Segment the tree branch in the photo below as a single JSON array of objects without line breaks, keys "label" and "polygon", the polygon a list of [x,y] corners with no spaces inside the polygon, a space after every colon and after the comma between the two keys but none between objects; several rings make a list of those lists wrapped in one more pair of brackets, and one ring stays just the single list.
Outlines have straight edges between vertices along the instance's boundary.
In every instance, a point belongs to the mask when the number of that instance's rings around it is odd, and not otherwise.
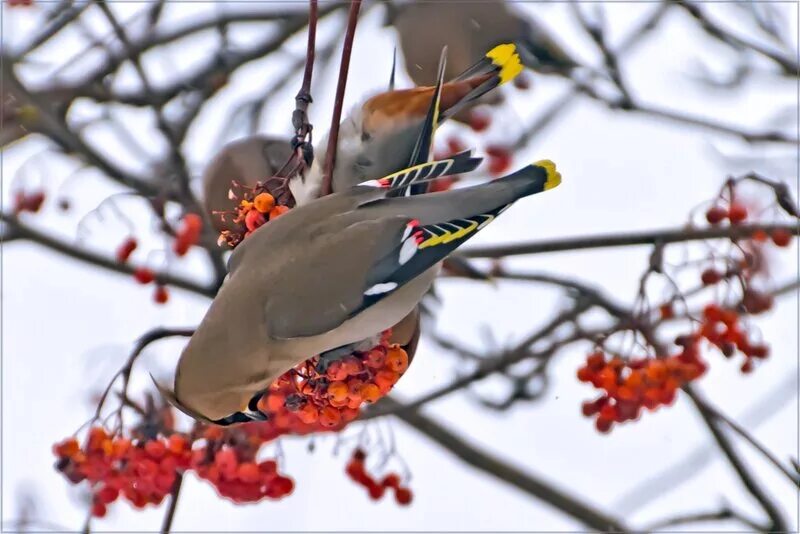
[{"label": "tree branch", "polygon": [[[492,477],[499,479],[540,500],[591,528],[604,532],[625,532],[629,529],[620,521],[563,492],[549,483],[532,475],[524,473],[514,466],[483,451],[430,418],[416,411],[398,411],[397,417],[469,465]],[[395,409],[402,404],[390,397],[386,397],[381,402],[387,404],[390,409]]]},{"label": "tree branch", "polygon": [[788,231],[795,235],[800,235],[800,225],[772,224],[766,225],[750,224],[725,227],[660,229],[638,232],[609,234],[586,237],[563,238],[504,245],[491,245],[479,247],[470,247],[462,251],[456,251],[453,255],[469,258],[501,258],[507,256],[533,254],[609,247],[664,244],[722,238],[741,239],[750,237],[758,230],[769,232],[780,229]]},{"label": "tree branch", "polygon": [[[136,268],[128,263],[119,263],[114,259],[82,249],[78,247],[55,238],[48,234],[23,223],[16,217],[0,212],[0,220],[11,227],[16,238],[32,241],[54,251],[69,257],[112,271],[132,276]],[[216,288],[203,286],[192,281],[161,272],[156,272],[155,279],[158,283],[183,289],[194,293],[213,298],[216,293]]]},{"label": "tree branch", "polygon": [[747,465],[743,461],[728,438],[719,426],[719,422],[714,413],[708,410],[704,399],[694,388],[687,384],[683,389],[692,401],[721,450],[747,490],[759,503],[772,522],[768,529],[769,532],[783,532],[788,531],[788,526],[777,506],[761,487],[749,470]]}]

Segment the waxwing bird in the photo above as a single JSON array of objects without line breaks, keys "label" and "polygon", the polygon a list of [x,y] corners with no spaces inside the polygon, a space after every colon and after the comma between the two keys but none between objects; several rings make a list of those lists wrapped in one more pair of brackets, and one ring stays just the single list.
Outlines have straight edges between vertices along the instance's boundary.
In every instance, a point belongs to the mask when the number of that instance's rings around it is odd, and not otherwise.
[{"label": "waxwing bird", "polygon": [[511,41],[516,44],[523,63],[533,70],[544,73],[568,73],[578,65],[543,25],[526,14],[519,13],[505,0],[462,1],[438,1],[410,2],[392,8],[389,4],[386,23],[394,27],[398,34],[400,47],[407,72],[416,85],[424,85],[434,83],[437,65],[436,58],[431,56],[430,51],[448,47],[448,69],[445,75],[448,79],[469,66],[478,55],[498,44]]},{"label": "waxwing bird", "polygon": [[[388,91],[375,95],[353,110],[343,122],[340,129],[336,163],[333,173],[332,188],[333,192],[342,191],[361,182],[380,178],[410,166],[414,150],[426,121],[426,116],[435,91],[441,91],[437,120],[432,129],[496,87],[513,79],[523,70],[515,45],[503,44],[494,47],[479,61],[448,82],[441,84],[441,88],[430,86]],[[299,206],[316,198],[320,194],[327,138],[320,143],[315,160],[305,176],[294,178],[289,185],[296,202]],[[444,75],[445,62],[439,59],[440,77]]]},{"label": "waxwing bird", "polygon": [[218,231],[231,229],[230,224],[219,217],[219,212],[230,210],[233,202],[227,197],[233,180],[249,187],[272,176],[288,161],[292,154],[291,144],[285,139],[271,136],[255,135],[228,144],[222,148],[209,164],[202,176],[204,205]]},{"label": "waxwing bird", "polygon": [[562,180],[553,163],[544,161],[529,165],[506,177],[475,186],[442,192],[413,195],[403,194],[410,186],[446,175],[472,171],[482,160],[464,151],[447,159],[422,163],[377,180],[372,180],[299,206],[254,232],[234,250],[229,262],[230,274],[179,358],[172,391],[158,386],[173,404],[195,418],[224,425],[264,418],[255,406],[264,390],[281,374],[312,356],[359,344],[403,320],[414,309],[433,281],[438,263],[473,236],[518,199],[556,187]]}]

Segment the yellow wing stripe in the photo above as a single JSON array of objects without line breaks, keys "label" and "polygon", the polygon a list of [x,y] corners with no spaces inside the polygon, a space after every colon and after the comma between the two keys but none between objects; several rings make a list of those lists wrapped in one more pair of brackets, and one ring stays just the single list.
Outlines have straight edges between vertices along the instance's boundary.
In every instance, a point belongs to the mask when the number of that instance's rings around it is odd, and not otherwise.
[{"label": "yellow wing stripe", "polygon": [[[440,235],[434,234],[430,237],[419,244],[417,249],[422,249],[441,244],[445,244],[464,237],[478,229],[478,223],[473,220],[469,220],[470,224],[455,231],[444,230],[444,233]],[[434,233],[430,230],[426,229],[427,232]]]}]

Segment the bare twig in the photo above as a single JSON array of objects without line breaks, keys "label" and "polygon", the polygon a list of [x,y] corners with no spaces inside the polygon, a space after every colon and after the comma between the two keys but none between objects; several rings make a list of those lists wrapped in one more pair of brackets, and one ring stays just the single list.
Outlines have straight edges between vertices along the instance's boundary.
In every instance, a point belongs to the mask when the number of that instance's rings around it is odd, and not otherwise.
[{"label": "bare twig", "polygon": [[719,426],[719,422],[714,413],[706,409],[707,404],[701,395],[690,385],[686,385],[683,389],[692,401],[721,450],[747,490],[759,503],[770,519],[771,523],[768,529],[771,532],[783,532],[788,530],[788,526],[777,506],[758,483],[728,438]]},{"label": "bare twig", "polygon": [[[604,532],[625,532],[629,530],[621,521],[598,510],[555,487],[548,482],[522,471],[514,465],[505,462],[478,448],[462,436],[457,435],[429,417],[422,414],[416,410],[398,412],[397,416],[403,421],[441,446],[469,465],[494,478],[501,480],[542,501],[591,528]],[[387,404],[388,409],[396,409],[402,404],[390,397],[380,401]]]},{"label": "bare twig", "polygon": [[332,176],[335,165],[338,142],[338,135],[342,112],[344,97],[348,76],[350,59],[358,16],[362,0],[351,0],[347,27],[345,35],[333,112],[332,116],[325,161],[320,195],[323,196],[332,193]]},{"label": "bare twig", "polygon": [[743,427],[721,412],[699,396],[695,396],[694,402],[702,404],[704,409],[707,413],[723,422],[736,433],[738,434],[755,448],[771,463],[795,485],[800,486],[800,475],[791,471],[785,466],[763,445]]},{"label": "bare twig", "polygon": [[715,522],[729,520],[735,520],[756,531],[764,531],[764,525],[759,525],[727,506],[718,511],[712,512],[696,513],[683,515],[661,520],[650,525],[642,530],[645,532],[669,531],[668,527],[704,522]]},{"label": "bare twig", "polygon": [[[109,257],[84,250],[76,245],[70,244],[56,238],[45,232],[36,229],[22,222],[16,217],[0,212],[0,220],[11,227],[16,238],[32,241],[54,251],[72,258],[115,272],[132,275],[137,268],[127,263],[120,263]],[[212,297],[216,294],[216,288],[203,286],[195,282],[163,272],[155,272],[155,280],[160,284],[173,286],[205,296]]]},{"label": "bare twig", "polygon": [[501,258],[507,256],[546,253],[573,250],[625,246],[665,244],[701,240],[724,238],[741,239],[750,237],[758,230],[769,232],[776,230],[784,230],[800,236],[800,229],[797,225],[777,224],[750,224],[725,227],[714,227],[698,229],[690,228],[678,228],[616,234],[610,234],[586,237],[565,238],[507,245],[492,245],[480,247],[471,247],[461,251],[457,251],[454,255],[470,258]]},{"label": "bare twig", "polygon": [[170,499],[168,507],[162,523],[161,532],[163,534],[170,534],[174,518],[176,509],[180,495],[184,475],[181,473],[177,473],[170,495]]}]

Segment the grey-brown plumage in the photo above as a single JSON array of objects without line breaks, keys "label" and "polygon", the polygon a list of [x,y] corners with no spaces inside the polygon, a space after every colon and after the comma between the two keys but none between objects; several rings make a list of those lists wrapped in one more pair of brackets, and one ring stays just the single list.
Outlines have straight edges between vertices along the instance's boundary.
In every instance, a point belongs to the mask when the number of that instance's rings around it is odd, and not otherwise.
[{"label": "grey-brown plumage", "polygon": [[[497,44],[510,41],[517,44],[520,55],[526,66],[543,73],[565,73],[577,66],[577,62],[571,57],[543,25],[532,18],[517,11],[506,0],[462,1],[447,1],[408,2],[389,11],[387,20],[397,31],[401,50],[407,72],[416,85],[424,85],[434,83],[437,70],[436,56],[430,52],[448,46],[448,67],[445,78],[450,78],[469,66],[479,55]],[[493,93],[482,99],[483,104],[499,101],[499,94]]]},{"label": "grey-brown plumage", "polygon": [[231,225],[213,213],[231,210],[235,205],[228,195],[233,180],[250,187],[274,175],[288,160],[293,151],[287,139],[271,136],[255,135],[228,144],[222,148],[209,164],[202,176],[204,205],[218,231],[231,230]]},{"label": "grey-brown plumage", "polygon": [[[545,162],[527,167],[505,178],[475,187],[417,196],[392,196],[394,189],[406,175],[368,187],[362,185],[298,207],[257,230],[236,248],[230,260],[230,275],[180,357],[175,376],[174,399],[188,414],[226,424],[232,415],[246,411],[252,397],[288,369],[317,354],[367,339],[407,319],[432,283],[438,263],[515,200],[556,186],[561,179],[551,162]],[[449,170],[434,161],[408,173],[419,179]],[[451,160],[464,169],[472,169],[481,161],[465,153]]]}]

